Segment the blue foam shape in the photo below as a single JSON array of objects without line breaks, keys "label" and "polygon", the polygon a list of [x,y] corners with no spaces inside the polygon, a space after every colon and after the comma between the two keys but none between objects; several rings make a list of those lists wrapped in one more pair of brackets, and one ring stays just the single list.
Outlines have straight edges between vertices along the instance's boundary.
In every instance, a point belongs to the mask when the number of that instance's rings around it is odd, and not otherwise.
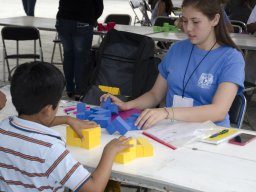
[{"label": "blue foam shape", "polygon": [[115,131],[116,133],[116,126],[115,128],[114,124],[110,123],[109,124],[106,128],[107,132],[112,135]]},{"label": "blue foam shape", "polygon": [[81,112],[76,114],[76,118],[82,120],[86,120],[86,117],[84,112]]},{"label": "blue foam shape", "polygon": [[95,114],[104,115],[107,117],[111,117],[111,111],[110,110],[102,109],[97,111],[96,110]]},{"label": "blue foam shape", "polygon": [[136,126],[134,124],[134,122],[128,122],[126,123],[130,126],[131,130],[141,130]]},{"label": "blue foam shape", "polygon": [[130,122],[134,123],[137,119],[136,117],[131,117],[131,116],[125,120],[127,121],[125,122]]},{"label": "blue foam shape", "polygon": [[130,117],[133,117],[137,119],[140,115],[139,113],[133,113],[133,115],[132,113]]},{"label": "blue foam shape", "polygon": [[131,127],[119,116],[117,116],[112,122],[116,128],[116,129],[121,135],[125,135],[127,131],[131,130]]},{"label": "blue foam shape", "polygon": [[80,113],[86,111],[86,108],[85,103],[80,102],[78,103],[77,104],[77,113]]},{"label": "blue foam shape", "polygon": [[102,100],[102,101],[101,105],[103,109],[108,109],[108,108],[111,104],[111,99],[109,96],[106,100]]},{"label": "blue foam shape", "polygon": [[84,111],[85,117],[87,119],[89,119],[89,117],[93,112],[89,110],[85,110],[87,111]]},{"label": "blue foam shape", "polygon": [[96,117],[91,120],[94,121],[95,121],[98,125],[99,123],[102,128],[106,128],[109,124],[111,120],[111,117]]},{"label": "blue foam shape", "polygon": [[94,107],[90,109],[92,110],[91,111],[94,113],[103,109],[100,107]]},{"label": "blue foam shape", "polygon": [[88,120],[91,120],[97,117],[101,117],[99,118],[103,117],[107,117],[104,115],[96,114],[92,114],[88,116]]},{"label": "blue foam shape", "polygon": [[111,103],[108,107],[108,110],[112,111],[111,112],[111,113],[116,114],[119,112],[119,107],[115,104]]}]

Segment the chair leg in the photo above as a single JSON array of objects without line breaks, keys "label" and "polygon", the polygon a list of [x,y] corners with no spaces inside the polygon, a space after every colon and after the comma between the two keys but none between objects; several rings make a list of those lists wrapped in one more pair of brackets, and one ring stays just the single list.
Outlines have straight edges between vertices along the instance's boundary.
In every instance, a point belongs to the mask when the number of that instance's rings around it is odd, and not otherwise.
[{"label": "chair leg", "polygon": [[54,42],[52,54],[51,59],[51,64],[53,64],[54,54],[55,54],[56,42]]}]

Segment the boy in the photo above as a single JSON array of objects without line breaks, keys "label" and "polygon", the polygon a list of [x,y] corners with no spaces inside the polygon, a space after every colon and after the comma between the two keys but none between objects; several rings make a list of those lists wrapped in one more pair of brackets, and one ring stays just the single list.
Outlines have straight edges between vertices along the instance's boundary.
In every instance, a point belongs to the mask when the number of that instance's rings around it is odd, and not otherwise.
[{"label": "boy", "polygon": [[81,127],[91,127],[97,125],[92,122],[83,122],[70,117],[55,117],[59,101],[62,95],[65,84],[64,78],[61,72],[55,67],[49,63],[37,62],[21,64],[16,70],[13,76],[11,84],[11,91],[12,101],[18,113],[18,117],[13,117],[3,120],[0,124],[0,191],[56,191],[61,188],[66,187],[74,191],[95,191],[103,191],[110,177],[112,164],[116,153],[131,146],[127,144],[127,138],[122,137],[114,140],[107,144],[103,152],[102,157],[95,171],[91,174],[71,156],[60,136],[59,133],[49,128],[51,126],[64,123],[71,125],[78,132]]}]

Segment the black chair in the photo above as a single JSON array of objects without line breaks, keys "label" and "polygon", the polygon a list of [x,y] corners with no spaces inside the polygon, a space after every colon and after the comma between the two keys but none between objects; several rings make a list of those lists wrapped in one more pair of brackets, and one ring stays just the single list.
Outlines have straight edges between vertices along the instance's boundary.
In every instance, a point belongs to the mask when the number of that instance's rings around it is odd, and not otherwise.
[{"label": "black chair", "polygon": [[161,16],[157,17],[155,21],[154,26],[163,26],[164,23],[169,23],[170,25],[174,25],[174,23],[176,19],[166,16]]},{"label": "black chair", "polygon": [[239,94],[238,96],[237,94],[233,102],[229,111],[231,126],[238,128],[241,128],[244,119],[246,108],[247,103],[246,98],[243,94]]},{"label": "black chair", "polygon": [[[1,32],[3,45],[3,79],[5,82],[5,64],[7,65],[8,73],[8,80],[10,81],[13,72],[19,64],[19,59],[32,59],[36,60],[39,59],[43,62],[43,54],[40,36],[39,30],[37,29],[38,28],[26,26],[28,27],[19,27],[13,26],[11,27],[7,26],[9,27],[4,27]],[[30,51],[33,53],[20,53],[20,41],[33,41],[34,43],[34,47],[33,51]],[[7,51],[6,41],[16,41],[16,51],[14,54],[10,54]],[[16,59],[16,66],[15,66],[11,68],[11,67],[9,63],[9,59]],[[37,40],[38,42],[39,47],[37,50]]]},{"label": "black chair", "polygon": [[[51,64],[60,65],[64,64],[63,63],[63,54],[61,40],[60,40],[57,32],[55,38],[53,41],[54,44],[53,47],[51,59]],[[58,46],[59,50],[60,57],[61,61],[60,63],[56,62],[54,62],[54,59],[56,46]]]},{"label": "black chair", "polygon": [[243,31],[242,27],[238,26],[240,25],[233,24],[232,25],[234,29],[234,33],[243,33]]},{"label": "black chair", "polygon": [[105,19],[104,23],[113,22],[117,23],[115,24],[130,25],[132,20],[132,19],[130,15],[126,14],[109,14]]}]

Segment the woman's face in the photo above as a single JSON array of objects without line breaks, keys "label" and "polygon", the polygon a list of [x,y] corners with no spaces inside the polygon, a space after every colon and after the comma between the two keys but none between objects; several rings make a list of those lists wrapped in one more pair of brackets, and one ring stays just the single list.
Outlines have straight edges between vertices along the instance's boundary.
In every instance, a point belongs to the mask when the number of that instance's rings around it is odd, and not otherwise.
[{"label": "woman's face", "polygon": [[183,22],[183,27],[184,31],[188,36],[188,37],[192,43],[197,45],[198,47],[203,49],[207,49],[212,46],[215,42],[216,40],[215,35],[214,28],[218,23],[219,19],[219,15],[217,14],[213,20],[209,20],[209,18],[201,12],[199,11],[195,8],[191,6],[187,6],[189,7],[183,7],[183,14],[182,18]]}]

